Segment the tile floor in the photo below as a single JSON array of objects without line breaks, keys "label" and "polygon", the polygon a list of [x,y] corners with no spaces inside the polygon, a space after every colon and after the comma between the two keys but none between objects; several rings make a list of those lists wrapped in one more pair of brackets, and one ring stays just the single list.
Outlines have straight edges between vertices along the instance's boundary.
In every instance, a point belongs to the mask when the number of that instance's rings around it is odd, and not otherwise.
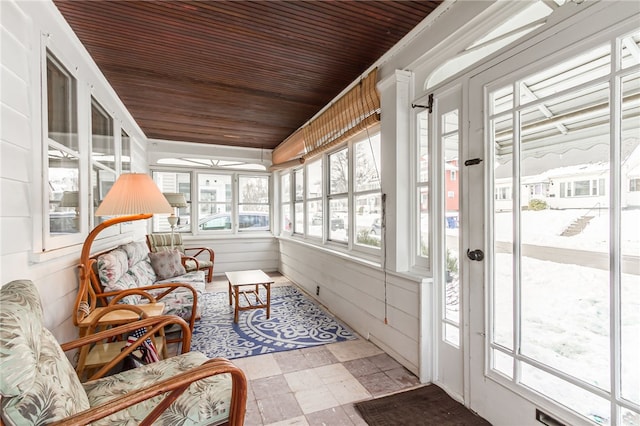
[{"label": "tile floor", "polygon": [[[245,420],[245,426],[269,425],[274,426],[294,425],[299,426],[325,425],[336,426],[367,425],[352,404],[356,402],[416,387],[419,383],[418,378],[372,343],[361,339],[309,348],[237,359],[232,361],[245,371],[248,381],[247,410]],[[214,278],[213,282],[206,287],[208,291],[227,290],[227,282],[223,276]],[[287,279],[278,274],[271,274],[275,280],[274,285],[292,285]]]}]

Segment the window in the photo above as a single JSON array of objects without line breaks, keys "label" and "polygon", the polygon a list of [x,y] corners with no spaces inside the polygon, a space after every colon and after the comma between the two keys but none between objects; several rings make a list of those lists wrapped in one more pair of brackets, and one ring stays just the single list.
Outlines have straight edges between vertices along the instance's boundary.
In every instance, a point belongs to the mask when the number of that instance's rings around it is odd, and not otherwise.
[{"label": "window", "polygon": [[354,214],[356,235],[355,240],[356,244],[372,247],[380,247],[381,243],[380,229],[379,225],[382,217],[382,206],[380,180],[380,133],[357,143],[353,145],[355,155],[354,180],[354,202],[355,210]]},{"label": "window", "polygon": [[121,173],[128,173],[132,171],[131,166],[131,140],[128,134],[123,130],[121,132]]},{"label": "window", "polygon": [[281,209],[281,216],[282,224],[281,222],[282,231],[287,233],[291,233],[292,229],[291,214],[291,184],[290,173],[284,172],[281,176],[281,200],[282,204]]},{"label": "window", "polygon": [[294,189],[295,193],[294,204],[294,233],[300,234],[304,234],[304,206],[303,202],[304,198],[304,182],[303,184],[304,175],[303,168],[294,171],[293,175],[294,177]]},{"label": "window", "polygon": [[[188,207],[178,208],[176,214],[180,218],[175,231],[196,233],[219,232],[234,233],[238,232],[269,231],[271,227],[270,214],[270,176],[238,173],[229,173],[153,171],[153,177],[162,192],[178,192],[184,194]],[[165,215],[155,215],[153,219],[153,232],[168,232],[170,228]],[[195,198],[191,196],[191,181],[196,181]]]},{"label": "window", "polygon": [[[113,136],[113,120],[109,114],[104,110],[96,100],[92,98],[91,105],[91,159],[92,169],[91,178],[93,202],[92,204],[94,212],[114,183],[116,178],[115,144]],[[101,217],[94,216],[94,224],[98,224],[104,219]]]},{"label": "window", "polygon": [[[198,229],[206,230],[203,226],[219,216],[216,215],[226,214],[230,216],[232,209],[232,175],[203,173],[198,175],[197,182],[198,183],[196,200],[198,204],[197,209],[197,217]],[[231,225],[230,227],[223,229],[231,229]],[[226,215],[221,216],[226,218]]]},{"label": "window", "polygon": [[[191,232],[191,174],[187,172],[169,172],[155,171],[151,174],[154,180],[163,193],[183,193],[187,202],[187,207],[174,208],[174,214],[179,217],[174,232]],[[169,215],[159,214],[155,214],[152,219],[152,226],[153,232],[170,232],[170,226],[167,219]]]},{"label": "window", "polygon": [[429,255],[429,153],[428,148],[429,114],[426,110],[417,114],[417,124],[418,128],[417,135],[417,167],[416,198],[418,233],[417,245],[415,248],[419,263],[426,267],[426,260]]},{"label": "window", "polygon": [[633,178],[629,180],[629,191],[632,192],[636,192],[640,191],[640,178]]},{"label": "window", "polygon": [[269,187],[269,176],[249,176],[239,175],[239,230],[242,231],[270,230],[269,215],[270,208]]},{"label": "window", "polygon": [[289,186],[289,179],[293,180],[291,187],[294,195],[293,203],[288,202],[287,193],[282,193],[281,214],[283,218],[288,217],[292,207],[294,211],[294,234],[313,243],[324,244],[331,244],[338,250],[357,251],[366,256],[371,255],[378,256],[382,240],[382,195],[380,181],[380,134],[378,130],[372,132],[369,129],[334,151],[307,162],[304,166],[281,176],[283,191]]},{"label": "window", "polygon": [[78,142],[77,125],[77,109],[76,80],[59,61],[47,52],[46,68],[47,76],[47,107],[48,167],[47,171],[49,195],[48,220],[49,236],[80,233],[80,217],[83,211],[80,201],[80,150]]},{"label": "window", "polygon": [[323,234],[323,210],[322,206],[323,202],[322,177],[322,163],[321,159],[311,163],[306,166],[307,185],[306,188],[307,220],[307,235],[322,238]]},{"label": "window", "polygon": [[348,192],[349,184],[349,171],[348,148],[344,148],[336,152],[329,154],[328,158],[329,172],[329,183],[328,206],[327,217],[331,220],[342,220],[342,226],[329,230],[329,239],[335,241],[344,242],[348,242],[348,237],[347,233],[349,214]]}]

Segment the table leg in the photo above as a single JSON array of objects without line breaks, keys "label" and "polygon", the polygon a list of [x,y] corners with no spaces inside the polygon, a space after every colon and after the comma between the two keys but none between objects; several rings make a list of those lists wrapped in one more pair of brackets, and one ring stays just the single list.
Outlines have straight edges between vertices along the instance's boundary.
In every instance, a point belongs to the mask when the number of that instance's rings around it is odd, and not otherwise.
[{"label": "table leg", "polygon": [[266,286],[267,295],[266,298],[266,314],[267,312],[266,318],[269,319],[270,317],[270,283],[267,283]]},{"label": "table leg", "polygon": [[230,281],[229,280],[228,285],[229,301],[229,305],[232,305],[232,286]]},{"label": "table leg", "polygon": [[235,299],[234,318],[234,322],[238,324],[239,308],[239,285],[237,285],[233,287]]}]

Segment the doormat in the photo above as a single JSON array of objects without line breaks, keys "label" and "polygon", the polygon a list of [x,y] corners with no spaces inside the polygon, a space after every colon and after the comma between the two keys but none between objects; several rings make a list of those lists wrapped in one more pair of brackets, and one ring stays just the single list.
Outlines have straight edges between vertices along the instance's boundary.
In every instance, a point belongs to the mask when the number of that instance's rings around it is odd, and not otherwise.
[{"label": "doormat", "polygon": [[383,397],[356,403],[354,405],[369,426],[392,426],[397,425],[428,426],[490,426],[489,422],[476,415],[461,404],[453,399],[443,390],[435,385],[428,385],[419,388]]},{"label": "doormat", "polygon": [[[220,357],[231,359],[298,349],[356,339],[356,335],[317,304],[292,286],[271,287],[271,310],[270,319],[266,319],[266,309],[240,310],[238,323],[233,323],[234,309],[229,305],[228,292],[205,293],[199,301],[202,305],[202,314],[200,320],[196,321],[192,337],[191,350],[201,352],[211,358]],[[261,287],[260,294],[263,301],[266,297],[266,291]]]}]

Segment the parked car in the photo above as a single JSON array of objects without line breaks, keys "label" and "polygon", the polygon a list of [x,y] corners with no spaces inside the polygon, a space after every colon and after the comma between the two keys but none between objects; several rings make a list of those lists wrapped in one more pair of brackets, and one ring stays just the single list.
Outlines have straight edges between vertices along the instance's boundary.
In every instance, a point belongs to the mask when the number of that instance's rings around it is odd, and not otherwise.
[{"label": "parked car", "polygon": [[[270,221],[269,214],[264,212],[240,212],[238,224],[240,230],[255,231],[270,230]],[[231,213],[224,212],[206,216],[199,220],[198,228],[205,231],[214,230],[219,230],[232,229]]]}]

